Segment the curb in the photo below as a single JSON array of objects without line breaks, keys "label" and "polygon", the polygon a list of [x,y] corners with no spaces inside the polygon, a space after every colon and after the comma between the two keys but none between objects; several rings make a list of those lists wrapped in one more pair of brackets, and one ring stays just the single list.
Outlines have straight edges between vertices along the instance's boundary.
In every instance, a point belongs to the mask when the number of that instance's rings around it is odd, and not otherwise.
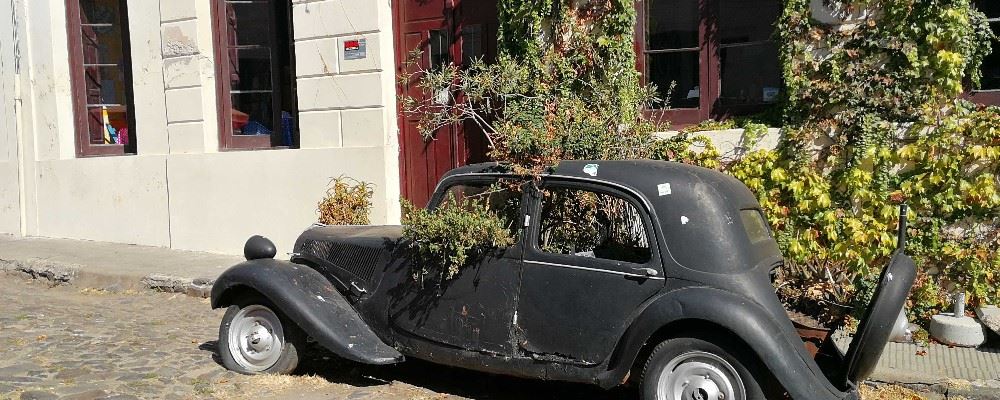
[{"label": "curb", "polygon": [[43,259],[33,258],[26,260],[14,260],[0,259],[0,273],[11,275],[17,275],[36,280],[46,280],[52,285],[69,285],[101,289],[117,292],[130,289],[137,289],[171,293],[181,293],[189,296],[201,298],[209,298],[214,279],[204,278],[188,278],[154,273],[137,280],[135,276],[128,276],[91,272],[78,265],[70,264],[56,263]]},{"label": "curb", "polygon": [[[1000,389],[996,386],[980,381],[974,382],[959,380],[950,380],[948,379],[940,380],[936,383],[918,383],[896,380],[874,379],[870,379],[864,383],[873,387],[877,387],[883,385],[893,385],[903,387],[914,391],[922,395],[931,394],[937,395],[942,399],[953,399],[1000,400]],[[931,399],[935,399],[939,397],[931,397]]]}]

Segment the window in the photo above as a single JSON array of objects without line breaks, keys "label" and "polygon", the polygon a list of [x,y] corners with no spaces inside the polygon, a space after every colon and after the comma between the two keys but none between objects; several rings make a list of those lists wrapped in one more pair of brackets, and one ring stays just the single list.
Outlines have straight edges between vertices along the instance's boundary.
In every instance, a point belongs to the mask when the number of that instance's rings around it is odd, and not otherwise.
[{"label": "window", "polygon": [[291,0],[213,0],[215,16],[215,40],[218,89],[219,93],[220,144],[223,149],[253,149],[279,147],[298,147],[298,112],[295,90],[294,46],[291,17]]},{"label": "window", "polygon": [[[994,40],[992,45],[993,51],[985,60],[981,68],[983,76],[980,89],[974,91],[970,96],[972,100],[986,104],[1000,105],[1000,41]],[[985,14],[994,33],[1000,35],[1000,3],[996,0],[977,0],[975,3],[976,7]]]},{"label": "window", "polygon": [[520,228],[521,214],[521,194],[516,182],[505,180],[498,182],[494,181],[490,182],[486,181],[471,183],[464,183],[452,186],[444,193],[444,197],[439,201],[442,203],[451,202],[460,207],[468,207],[474,204],[485,207],[500,217],[506,227],[510,230],[512,235],[516,236]]},{"label": "window", "polygon": [[67,21],[77,155],[88,156],[134,154],[136,147],[129,36],[126,0],[67,0]]},{"label": "window", "polygon": [[778,99],[782,86],[778,47],[773,38],[774,26],[780,14],[780,2],[776,0],[644,0],[640,5],[641,26],[637,33],[637,47],[640,51],[639,66],[647,83],[656,85],[670,109],[662,112],[665,117],[679,124],[691,124],[710,118],[721,118],[729,115],[759,112]]},{"label": "window", "polygon": [[642,264],[651,260],[651,251],[645,224],[642,216],[632,203],[622,198],[610,194],[572,188],[550,187],[545,190],[540,219],[538,246],[543,252]]}]

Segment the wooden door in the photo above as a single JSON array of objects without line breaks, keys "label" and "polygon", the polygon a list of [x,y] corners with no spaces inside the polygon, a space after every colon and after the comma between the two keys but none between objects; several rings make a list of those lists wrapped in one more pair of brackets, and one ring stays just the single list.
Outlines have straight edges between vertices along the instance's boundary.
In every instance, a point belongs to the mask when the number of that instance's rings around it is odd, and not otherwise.
[{"label": "wooden door", "polygon": [[[496,0],[401,0],[393,3],[395,8],[397,76],[411,75],[416,67],[407,70],[406,62],[411,50],[420,49],[423,53],[418,62],[423,69],[433,69],[454,63],[459,65],[479,56],[492,60],[496,46]],[[404,198],[421,207],[426,205],[440,177],[449,170],[466,164],[485,160],[486,148],[481,132],[466,124],[457,124],[440,128],[435,134],[433,140],[425,141],[418,129],[419,117],[403,114],[401,104],[398,120],[400,131],[400,160],[401,188]],[[415,83],[416,79],[410,79],[406,85],[397,84],[399,98],[407,96],[422,100],[424,96]]]}]

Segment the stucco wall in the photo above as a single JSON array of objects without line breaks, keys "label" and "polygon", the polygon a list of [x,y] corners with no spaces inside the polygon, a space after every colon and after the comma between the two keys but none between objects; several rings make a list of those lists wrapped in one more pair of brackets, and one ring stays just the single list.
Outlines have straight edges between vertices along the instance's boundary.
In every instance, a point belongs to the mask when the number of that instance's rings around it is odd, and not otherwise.
[{"label": "stucco wall", "polygon": [[8,7],[0,7],[0,232],[20,234],[20,203],[17,135],[15,117],[16,101],[15,103],[16,81],[14,59],[14,33],[12,9]]},{"label": "stucco wall", "polygon": [[[28,16],[20,42],[27,69],[19,76],[25,104],[16,119],[22,125],[23,189],[18,191],[16,152],[17,137],[4,128],[0,141],[0,232],[16,233],[22,224],[27,235],[99,240],[238,254],[246,237],[257,232],[274,238],[282,252],[288,251],[296,235],[315,220],[315,208],[331,177],[346,175],[375,183],[374,223],[399,222],[399,176],[390,6],[388,1],[316,0],[293,1],[302,150],[219,151],[215,74],[210,1],[195,0],[129,0],[138,155],[94,158],[75,157],[64,0],[19,1],[18,8]],[[369,56],[362,60],[344,60],[343,40],[365,39]],[[19,194],[24,195],[24,212],[5,210]]]}]

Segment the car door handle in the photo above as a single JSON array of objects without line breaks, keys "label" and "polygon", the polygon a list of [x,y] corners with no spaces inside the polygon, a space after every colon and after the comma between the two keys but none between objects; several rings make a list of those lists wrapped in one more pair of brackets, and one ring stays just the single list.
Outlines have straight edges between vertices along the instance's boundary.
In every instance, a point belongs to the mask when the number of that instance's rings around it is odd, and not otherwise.
[{"label": "car door handle", "polygon": [[658,276],[658,271],[652,268],[633,268],[632,270],[634,273],[649,277],[653,277]]}]

